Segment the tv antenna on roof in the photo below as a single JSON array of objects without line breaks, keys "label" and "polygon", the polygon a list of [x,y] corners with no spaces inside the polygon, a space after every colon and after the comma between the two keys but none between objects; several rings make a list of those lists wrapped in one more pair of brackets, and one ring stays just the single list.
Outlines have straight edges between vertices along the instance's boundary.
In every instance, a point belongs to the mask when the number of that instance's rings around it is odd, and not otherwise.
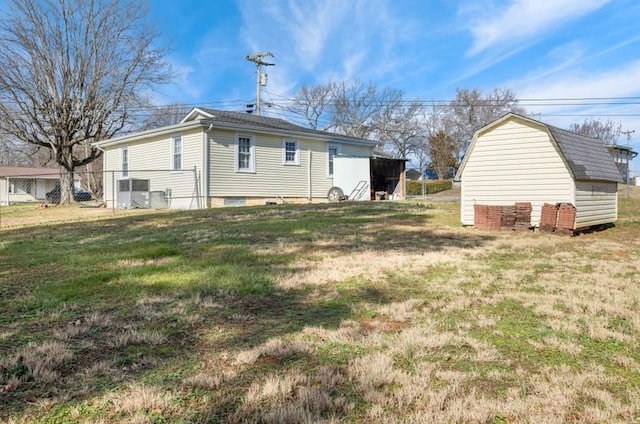
[{"label": "tv antenna on roof", "polygon": [[271,52],[264,52],[251,55],[247,55],[245,59],[256,64],[256,76],[257,74],[256,83],[256,115],[260,115],[261,105],[260,96],[261,90],[261,86],[266,86],[267,82],[267,75],[265,71],[264,75],[261,71],[261,66],[275,66],[275,64],[273,63],[266,62],[263,60],[267,57],[275,57]]}]

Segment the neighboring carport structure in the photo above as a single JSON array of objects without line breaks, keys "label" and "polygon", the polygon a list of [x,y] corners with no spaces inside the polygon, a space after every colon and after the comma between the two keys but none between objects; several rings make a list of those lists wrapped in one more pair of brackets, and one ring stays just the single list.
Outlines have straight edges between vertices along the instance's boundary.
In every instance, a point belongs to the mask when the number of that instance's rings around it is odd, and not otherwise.
[{"label": "neighboring carport structure", "polygon": [[512,205],[518,202],[530,202],[532,206],[531,221],[532,226],[539,226],[542,206],[546,203],[570,203],[576,207],[574,229],[612,223],[617,219],[617,185],[620,180],[620,174],[605,145],[601,140],[566,131],[526,117],[510,113],[477,131],[456,176],[456,180],[461,182],[461,220],[464,225],[474,225],[474,205]]},{"label": "neighboring carport structure", "polygon": [[54,188],[60,177],[60,171],[56,169],[44,168],[22,167],[0,167],[0,205],[7,205],[11,203],[26,202],[44,201],[46,197],[46,193]]}]

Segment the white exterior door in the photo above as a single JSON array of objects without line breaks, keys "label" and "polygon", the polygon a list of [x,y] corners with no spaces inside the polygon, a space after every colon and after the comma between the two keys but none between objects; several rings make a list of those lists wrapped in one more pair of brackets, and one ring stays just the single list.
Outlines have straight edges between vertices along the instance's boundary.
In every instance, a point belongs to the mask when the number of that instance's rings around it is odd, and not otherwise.
[{"label": "white exterior door", "polygon": [[370,200],[370,159],[367,157],[345,157],[335,156],[333,164],[333,185],[340,188],[343,192],[345,196],[348,196],[348,200],[363,201]]}]

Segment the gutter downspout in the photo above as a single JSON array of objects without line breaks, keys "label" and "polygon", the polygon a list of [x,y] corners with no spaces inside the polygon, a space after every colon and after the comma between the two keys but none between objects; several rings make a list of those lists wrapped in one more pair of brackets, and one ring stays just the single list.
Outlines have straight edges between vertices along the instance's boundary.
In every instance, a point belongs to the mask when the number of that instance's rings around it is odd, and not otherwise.
[{"label": "gutter downspout", "polygon": [[203,178],[204,204],[206,209],[210,208],[210,168],[209,170],[210,162],[210,153],[209,132],[213,130],[213,124],[209,124],[208,128],[204,131],[203,138]]},{"label": "gutter downspout", "polygon": [[312,153],[311,148],[309,148],[308,161],[309,162],[308,169],[308,198],[309,202],[312,202],[313,197],[312,188]]}]

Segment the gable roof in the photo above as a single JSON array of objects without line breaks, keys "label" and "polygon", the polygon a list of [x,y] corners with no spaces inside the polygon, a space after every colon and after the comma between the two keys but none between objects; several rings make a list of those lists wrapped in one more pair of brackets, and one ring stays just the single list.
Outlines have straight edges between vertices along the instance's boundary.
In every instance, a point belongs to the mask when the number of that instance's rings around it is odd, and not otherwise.
[{"label": "gable roof", "polygon": [[255,131],[286,136],[315,138],[331,142],[364,145],[372,148],[377,145],[377,141],[346,136],[334,133],[306,128],[281,119],[239,112],[223,111],[196,107],[191,110],[180,123],[173,125],[125,135],[93,143],[98,148],[117,145],[123,143],[142,140],[147,137],[169,134],[199,127],[206,128],[210,127],[241,131]]},{"label": "gable roof", "polygon": [[476,131],[468,151],[456,175],[456,180],[460,180],[463,170],[480,134],[488,131],[510,120],[521,120],[534,125],[547,132],[551,141],[574,179],[579,180],[622,182],[619,172],[603,140],[586,136],[558,128],[536,120],[514,113],[509,113]]},{"label": "gable roof", "polygon": [[188,122],[199,117],[214,125],[214,127],[220,127],[244,129],[263,130],[274,132],[282,132],[304,134],[311,136],[316,136],[336,138],[344,141],[361,144],[376,145],[376,141],[347,136],[325,131],[312,129],[297,125],[283,119],[270,117],[241,112],[226,111],[195,107],[180,123]]}]

